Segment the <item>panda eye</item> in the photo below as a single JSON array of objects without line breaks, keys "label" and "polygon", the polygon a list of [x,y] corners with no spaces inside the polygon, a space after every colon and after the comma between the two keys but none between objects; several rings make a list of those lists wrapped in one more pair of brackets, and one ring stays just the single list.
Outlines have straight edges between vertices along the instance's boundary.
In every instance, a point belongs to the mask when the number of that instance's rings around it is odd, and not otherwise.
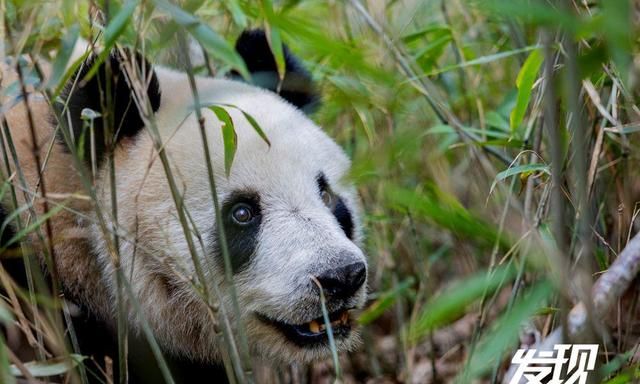
[{"label": "panda eye", "polygon": [[232,209],[231,214],[232,218],[237,224],[241,225],[245,225],[250,223],[254,218],[254,214],[251,206],[245,203],[237,203]]},{"label": "panda eye", "polygon": [[324,189],[321,193],[321,198],[323,202],[328,208],[333,209],[335,204],[334,203],[334,198],[332,194],[328,191]]}]

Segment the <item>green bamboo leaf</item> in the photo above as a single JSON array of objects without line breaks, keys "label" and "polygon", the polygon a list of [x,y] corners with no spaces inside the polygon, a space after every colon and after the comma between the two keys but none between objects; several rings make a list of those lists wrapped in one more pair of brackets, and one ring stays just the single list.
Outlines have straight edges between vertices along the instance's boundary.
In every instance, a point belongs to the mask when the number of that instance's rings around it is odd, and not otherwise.
[{"label": "green bamboo leaf", "polygon": [[581,16],[573,13],[569,6],[564,9],[561,7],[551,7],[545,3],[526,0],[512,0],[508,1],[500,0],[487,0],[477,3],[493,16],[500,15],[510,19],[522,19],[523,22],[532,23],[536,25],[550,25],[555,27],[560,26],[567,30],[574,32],[578,31],[583,28],[585,23]]},{"label": "green bamboo leaf", "polygon": [[222,125],[221,129],[223,138],[224,152],[225,170],[227,177],[230,175],[230,171],[237,148],[237,136],[232,119],[228,112],[223,107],[216,105],[208,106],[208,108],[215,113]]},{"label": "green bamboo leaf", "polygon": [[210,55],[219,59],[239,71],[242,76],[246,79],[251,78],[243,60],[231,45],[218,34],[192,14],[165,0],[152,0],[156,7],[170,15],[175,22],[186,29],[205,49]]},{"label": "green bamboo leaf", "polygon": [[[70,354],[68,359],[63,359],[59,358],[43,361],[37,361],[25,363],[24,365],[31,375],[35,377],[46,377],[60,375],[69,371],[82,362],[87,357],[76,354]],[[11,373],[15,376],[22,376],[21,371],[14,365],[10,366]]]},{"label": "green bamboo leaf", "polygon": [[624,353],[620,354],[611,360],[607,363],[602,365],[599,370],[599,376],[602,378],[606,378],[610,376],[624,367],[633,356],[635,352],[635,348],[632,348]]},{"label": "green bamboo leaf", "polygon": [[433,24],[426,27],[419,31],[411,33],[403,37],[402,36],[402,41],[407,44],[426,36],[426,35],[431,34],[435,32],[446,32],[450,34],[451,30],[449,26],[444,24]]},{"label": "green bamboo leaf", "polygon": [[[58,97],[67,84],[70,78],[75,74],[77,70],[87,59],[91,54],[91,50],[87,50],[69,66],[63,76],[58,82],[53,94],[54,99]],[[60,101],[64,104],[67,101],[65,100]]]},{"label": "green bamboo leaf", "polygon": [[390,307],[394,304],[396,300],[400,297],[415,283],[415,279],[410,276],[391,290],[384,293],[359,316],[358,320],[358,324],[365,325],[369,324],[379,317]]},{"label": "green bamboo leaf", "polygon": [[427,58],[430,63],[436,61],[443,53],[446,46],[452,41],[452,37],[449,31],[444,31],[449,33],[443,33],[443,35],[436,38],[432,41],[427,44],[414,55],[414,59],[418,60],[422,58]]},{"label": "green bamboo leaf", "polygon": [[130,19],[138,4],[138,0],[131,0],[118,10],[104,30],[104,47],[92,65],[92,67],[88,72],[83,80],[91,79],[96,73],[106,58],[107,58],[118,39],[124,32],[129,24]]},{"label": "green bamboo leaf", "polygon": [[33,231],[40,226],[47,220],[59,212],[64,208],[64,205],[60,204],[51,209],[45,214],[38,216],[37,219],[28,226],[24,228],[14,235],[0,250],[0,254],[13,244],[19,241],[32,231]]},{"label": "green bamboo leaf", "polygon": [[[462,127],[461,129],[466,132],[488,137],[488,138],[501,139],[509,139],[510,135],[498,130],[484,130],[476,128],[468,127]],[[456,133],[455,129],[448,125],[439,124],[428,129],[425,133],[428,134],[452,134]]]},{"label": "green bamboo leaf", "polygon": [[238,1],[236,0],[226,0],[224,3],[226,8],[231,14],[235,24],[242,29],[245,29],[247,25],[247,18]]},{"label": "green bamboo leaf", "polygon": [[509,177],[514,175],[523,173],[542,172],[550,174],[550,170],[547,165],[538,163],[533,163],[535,164],[530,164],[519,166],[512,167],[506,170],[501,172],[496,175],[496,180],[501,181]]},{"label": "green bamboo leaf", "polygon": [[509,122],[507,122],[506,118],[500,114],[494,111],[488,111],[485,117],[486,124],[493,127],[500,129],[501,131],[508,132],[510,131]]},{"label": "green bamboo leaf", "polygon": [[539,163],[533,163],[524,165],[511,167],[505,170],[498,173],[495,178],[490,188],[490,195],[498,182],[502,181],[512,176],[522,174],[529,174],[537,172],[542,172],[550,175],[550,169],[547,165]]},{"label": "green bamboo leaf", "polygon": [[546,302],[553,293],[553,285],[547,280],[542,280],[534,285],[521,295],[510,310],[503,314],[495,323],[491,331],[486,333],[479,342],[476,350],[470,360],[469,364],[461,375],[469,375],[455,382],[471,382],[473,378],[486,372],[495,365],[490,363],[499,361],[506,351],[517,345],[518,336],[523,322],[535,315],[537,311],[545,306]]},{"label": "green bamboo leaf", "polygon": [[510,121],[511,131],[513,134],[522,122],[529,103],[534,82],[538,73],[544,58],[542,53],[539,49],[535,49],[528,57],[522,67],[517,77],[516,84],[518,91],[516,105],[510,115]]},{"label": "green bamboo leaf", "polygon": [[285,59],[281,34],[279,28],[273,25],[273,21],[276,17],[272,1],[270,0],[262,0],[262,8],[265,16],[266,28],[266,36],[272,53],[276,62],[277,70],[280,81],[285,77]]},{"label": "green bamboo leaf", "polygon": [[128,0],[110,21],[104,31],[104,35],[105,51],[110,51],[110,49],[115,43],[117,39],[125,30],[138,4],[138,0]]},{"label": "green bamboo leaf", "polygon": [[254,118],[249,114],[243,110],[239,108],[236,107],[243,115],[258,134],[268,145],[268,146],[272,146],[268,138],[265,133]]},{"label": "green bamboo leaf", "polygon": [[267,39],[273,55],[275,59],[278,73],[278,76],[281,82],[284,78],[286,69],[285,62],[285,58],[284,54],[283,45],[279,28],[267,25],[266,32]]},{"label": "green bamboo leaf", "polygon": [[498,289],[511,281],[516,275],[516,269],[509,266],[496,268],[493,272],[482,272],[472,277],[465,279],[443,293],[430,300],[422,309],[421,313],[416,320],[410,326],[408,335],[410,341],[417,342],[424,336],[430,332],[457,319],[465,313],[468,306],[480,299],[484,295],[493,293]]},{"label": "green bamboo leaf", "polygon": [[30,209],[32,205],[28,204],[25,204],[10,212],[10,213],[5,215],[4,221],[0,224],[0,237],[4,234],[7,229],[16,218],[24,212]]},{"label": "green bamboo leaf", "polygon": [[386,188],[386,196],[391,207],[404,213],[408,211],[414,214],[416,218],[425,218],[450,231],[457,236],[471,240],[476,240],[482,245],[494,247],[496,240],[499,241],[500,246],[507,249],[511,246],[506,233],[499,234],[492,225],[482,218],[469,212],[454,196],[448,195],[439,190],[436,185],[427,185],[428,191],[418,191],[392,186]]},{"label": "green bamboo leaf", "polygon": [[498,53],[480,57],[472,60],[466,61],[460,64],[446,66],[442,68],[438,68],[431,71],[425,76],[434,76],[439,74],[457,69],[486,64],[490,63],[494,61],[500,60],[526,52],[539,49],[540,48],[539,44],[525,47],[508,51],[500,52]]},{"label": "green bamboo leaf", "polygon": [[613,378],[603,383],[605,384],[627,384],[631,382],[635,379],[640,378],[640,376],[637,372],[640,365],[632,365],[632,367],[624,370],[619,374]]},{"label": "green bamboo leaf", "polygon": [[234,105],[230,104],[217,104],[219,105],[235,109],[241,112],[245,118],[262,139],[266,142],[268,146],[272,146],[266,134],[254,118],[248,113],[242,109]]},{"label": "green bamboo leaf", "polygon": [[68,33],[62,38],[60,50],[57,52],[55,60],[52,67],[52,71],[48,83],[47,87],[52,88],[60,83],[60,80],[64,77],[65,71],[70,61],[75,46],[79,36],[80,28],[78,24],[74,24],[69,29]]}]

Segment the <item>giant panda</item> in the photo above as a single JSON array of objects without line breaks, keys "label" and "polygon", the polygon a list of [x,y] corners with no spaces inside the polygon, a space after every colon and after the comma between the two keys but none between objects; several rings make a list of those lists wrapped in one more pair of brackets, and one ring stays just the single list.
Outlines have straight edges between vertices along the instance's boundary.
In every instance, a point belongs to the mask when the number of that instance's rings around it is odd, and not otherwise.
[{"label": "giant panda", "polygon": [[[252,75],[253,84],[235,76],[227,78],[194,77],[198,100],[194,101],[189,75],[151,64],[138,53],[119,48],[110,53],[92,77],[87,76],[99,54],[92,54],[69,81],[53,108],[37,94],[28,97],[29,109],[25,108],[25,100],[12,102],[0,115],[16,149],[20,173],[13,160],[0,161],[0,169],[16,188],[19,207],[34,199],[36,212],[43,214],[42,185],[46,186],[48,209],[65,206],[50,219],[56,273],[66,298],[108,330],[98,344],[115,335],[117,288],[115,266],[118,262],[141,309],[142,317],[129,304],[128,327],[134,338],[142,332],[141,318],[145,318],[164,353],[177,359],[206,366],[220,364],[225,346],[219,342],[220,325],[212,321],[210,309],[191,285],[201,273],[215,298],[221,297],[216,309],[224,308],[231,324],[243,324],[251,357],[278,364],[303,363],[330,355],[330,348],[322,314],[318,284],[322,287],[338,351],[352,350],[358,341],[352,312],[366,302],[367,262],[362,249],[362,212],[355,187],[348,178],[350,162],[343,150],[305,114],[319,102],[311,77],[285,45],[286,73],[281,82],[264,31],[252,30],[241,34],[235,47]],[[240,316],[236,318],[226,273],[201,130],[205,130],[210,158]],[[210,105],[222,106],[232,118],[237,138],[237,151],[227,175],[221,122]],[[32,130],[37,141],[44,180],[41,184],[33,153]],[[16,207],[5,197],[0,214],[2,223]],[[12,81],[10,67],[4,66],[3,88]],[[31,246],[40,255],[42,242],[32,237]],[[175,199],[164,166],[172,170]],[[9,150],[9,135],[3,130],[3,150]],[[113,134],[105,134],[108,120],[117,128]],[[202,271],[198,271],[192,259],[193,248]],[[188,221],[189,235],[185,235],[181,219]],[[118,233],[117,251],[112,237],[104,234]],[[105,89],[111,89],[109,103],[105,102]],[[167,156],[164,165],[157,147]],[[202,120],[194,110],[199,102]],[[91,190],[98,204],[87,197]],[[87,121],[87,111],[97,112]],[[2,237],[7,242],[11,226]],[[185,207],[181,216],[176,205]]]}]

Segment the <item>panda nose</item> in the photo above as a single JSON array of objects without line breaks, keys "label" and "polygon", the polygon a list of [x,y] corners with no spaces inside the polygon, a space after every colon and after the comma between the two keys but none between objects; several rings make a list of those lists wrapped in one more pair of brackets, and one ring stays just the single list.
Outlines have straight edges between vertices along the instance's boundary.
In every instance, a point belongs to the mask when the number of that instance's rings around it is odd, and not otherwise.
[{"label": "panda nose", "polygon": [[316,277],[320,283],[326,295],[333,299],[346,299],[353,295],[363,284],[366,279],[366,267],[364,262],[356,262],[350,264],[327,270],[320,275]]}]

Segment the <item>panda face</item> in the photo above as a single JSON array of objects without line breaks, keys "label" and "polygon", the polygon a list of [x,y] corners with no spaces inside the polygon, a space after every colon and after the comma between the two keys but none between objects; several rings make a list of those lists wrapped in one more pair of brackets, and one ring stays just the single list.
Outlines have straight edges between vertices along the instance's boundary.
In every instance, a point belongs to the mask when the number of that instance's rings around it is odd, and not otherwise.
[{"label": "panda face", "polygon": [[[350,164],[343,151],[318,127],[298,109],[271,92],[236,81],[198,77],[197,84],[201,105],[233,105],[226,108],[232,118],[237,136],[237,150],[229,175],[224,171],[224,150],[220,121],[208,107],[201,108],[219,197],[221,218],[226,237],[240,311],[240,321],[244,324],[252,353],[256,356],[284,362],[307,361],[326,356],[330,351],[321,309],[319,290],[314,280],[322,285],[337,347],[341,351],[351,349],[358,339],[352,323],[352,310],[362,306],[366,296],[366,258],[359,247],[362,239],[360,209],[356,191],[346,177]],[[168,185],[165,171],[157,157],[150,135],[144,131],[115,150],[118,225],[124,229],[120,253],[123,270],[132,271],[132,285],[140,300],[145,315],[166,349],[209,361],[218,357],[214,322],[188,282],[196,270]],[[236,324],[229,285],[225,278],[222,248],[209,182],[203,142],[186,75],[157,67],[156,72],[162,97],[154,119],[192,227],[192,237],[209,286],[216,285],[221,293],[219,300],[232,324]],[[96,226],[96,248],[106,272],[105,281],[115,281],[108,253]],[[260,137],[241,111],[251,114],[268,137],[270,146]],[[105,187],[101,194],[106,213],[110,211],[110,189]]]},{"label": "panda face", "polygon": [[[131,329],[139,331],[144,320],[166,351],[201,362],[220,362],[225,346],[220,330],[243,324],[252,356],[285,363],[310,361],[330,354],[321,307],[321,286],[338,351],[352,350],[358,340],[351,313],[366,302],[367,261],[360,248],[362,240],[361,210],[355,188],[348,179],[349,159],[336,143],[304,114],[317,100],[308,74],[283,45],[287,72],[280,83],[266,37],[262,31],[248,31],[239,38],[236,47],[259,87],[234,80],[195,77],[200,107],[197,112],[188,75],[150,65],[142,56],[120,48],[108,57],[109,71],[100,63],[96,77],[87,77],[93,58],[80,69],[63,94],[67,106],[59,105],[56,112],[64,117],[62,142],[78,153],[84,153],[94,174],[98,210],[86,213],[93,216],[88,243],[96,257],[101,280],[112,302],[93,300],[93,287],[84,287],[87,307],[94,308],[103,319],[114,319],[117,294],[115,265],[119,265],[129,283],[143,313],[129,312]],[[225,108],[232,119],[238,147],[228,176],[225,170],[225,152],[220,121],[212,109],[211,105]],[[92,123],[93,134],[88,134],[81,113],[86,107],[102,113]],[[112,90],[110,111],[101,110],[104,89]],[[115,179],[111,167],[103,166],[108,151],[113,151]],[[258,134],[246,115],[254,119],[268,138],[268,143]],[[212,192],[208,165],[213,168],[216,193]],[[119,241],[117,251],[108,232],[117,231]],[[230,271],[225,269],[224,249],[229,255]],[[117,130],[107,129],[107,115]],[[214,195],[219,203],[219,216],[215,210]],[[235,310],[233,291],[240,309]],[[211,158],[207,164],[206,147]],[[233,276],[233,288],[227,276]]]}]

